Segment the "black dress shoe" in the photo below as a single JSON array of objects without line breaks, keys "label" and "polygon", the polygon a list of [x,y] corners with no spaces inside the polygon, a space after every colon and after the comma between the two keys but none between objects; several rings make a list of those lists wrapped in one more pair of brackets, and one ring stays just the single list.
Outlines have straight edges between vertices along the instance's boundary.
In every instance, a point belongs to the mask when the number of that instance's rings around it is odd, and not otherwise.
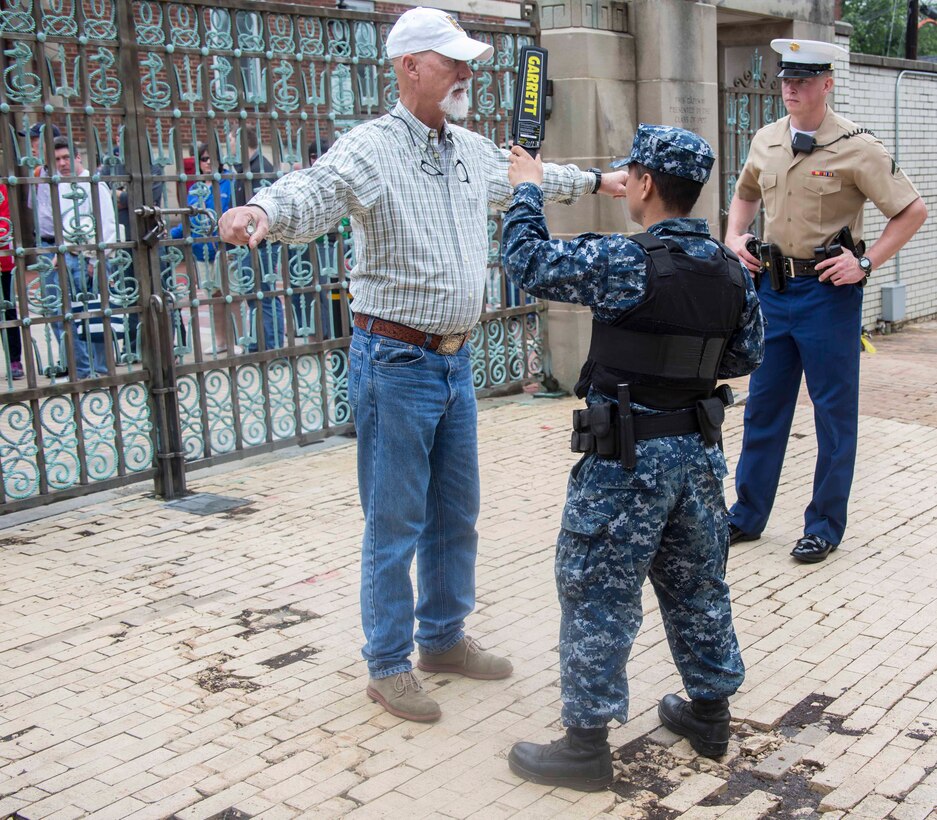
[{"label": "black dress shoe", "polygon": [[798,541],[791,553],[794,558],[801,562],[808,563],[816,563],[825,560],[838,546],[814,534],[807,534]]},{"label": "black dress shoe", "polygon": [[687,738],[694,750],[704,756],[711,758],[720,757],[727,752],[730,733],[730,716],[727,699],[708,701],[698,700],[688,701],[674,694],[668,694],[660,702],[658,710],[659,716],[665,727],[677,734]]},{"label": "black dress shoe", "polygon": [[732,545],[739,542],[755,541],[760,539],[762,534],[760,533],[754,534],[746,533],[734,524],[730,523],[728,525],[729,537],[729,544]]},{"label": "black dress shoe", "polygon": [[607,729],[584,730],[568,729],[565,736],[548,744],[516,743],[510,751],[508,759],[511,771],[529,781],[539,784],[565,787],[581,791],[598,791],[613,783],[613,771],[610,748],[607,742]]}]

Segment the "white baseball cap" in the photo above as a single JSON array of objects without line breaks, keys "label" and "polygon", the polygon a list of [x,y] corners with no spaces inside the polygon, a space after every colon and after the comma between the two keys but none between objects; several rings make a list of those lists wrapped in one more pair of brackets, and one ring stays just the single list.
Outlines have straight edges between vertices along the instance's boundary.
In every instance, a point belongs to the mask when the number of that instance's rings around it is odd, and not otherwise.
[{"label": "white baseball cap", "polygon": [[489,58],[493,52],[493,46],[469,37],[459,23],[452,16],[441,10],[423,7],[416,7],[402,14],[392,28],[386,40],[386,50],[388,58],[393,59],[403,55],[431,50],[452,59],[464,61]]}]

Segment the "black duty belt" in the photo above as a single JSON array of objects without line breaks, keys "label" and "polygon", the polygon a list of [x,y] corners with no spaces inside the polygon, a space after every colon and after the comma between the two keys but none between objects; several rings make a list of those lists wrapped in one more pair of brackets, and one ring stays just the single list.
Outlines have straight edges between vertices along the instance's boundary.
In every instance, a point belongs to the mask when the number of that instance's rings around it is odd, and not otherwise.
[{"label": "black duty belt", "polygon": [[697,401],[694,407],[667,413],[635,416],[631,411],[629,385],[618,385],[618,405],[611,402],[597,403],[587,408],[574,411],[571,451],[582,453],[595,453],[601,457],[620,459],[624,468],[633,469],[636,463],[635,445],[637,441],[696,433],[700,433],[707,444],[721,443],[721,427],[724,420],[724,408],[733,402],[731,391],[725,384],[711,398]]}]

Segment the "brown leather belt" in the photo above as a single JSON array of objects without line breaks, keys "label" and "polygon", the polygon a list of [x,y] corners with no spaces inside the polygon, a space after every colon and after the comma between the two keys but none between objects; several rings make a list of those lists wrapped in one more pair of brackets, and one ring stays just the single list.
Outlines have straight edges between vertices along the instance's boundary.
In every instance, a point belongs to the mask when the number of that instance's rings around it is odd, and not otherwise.
[{"label": "brown leather belt", "polygon": [[783,274],[789,278],[803,277],[805,276],[816,277],[820,276],[822,272],[815,269],[816,259],[799,259],[787,257],[781,257]]},{"label": "brown leather belt", "polygon": [[371,320],[370,332],[374,333],[421,347],[426,347],[443,355],[453,355],[459,351],[468,339],[468,333],[442,335],[426,333],[401,324],[369,316],[365,314],[356,313],[354,317],[354,325],[363,330],[368,330],[368,324]]}]

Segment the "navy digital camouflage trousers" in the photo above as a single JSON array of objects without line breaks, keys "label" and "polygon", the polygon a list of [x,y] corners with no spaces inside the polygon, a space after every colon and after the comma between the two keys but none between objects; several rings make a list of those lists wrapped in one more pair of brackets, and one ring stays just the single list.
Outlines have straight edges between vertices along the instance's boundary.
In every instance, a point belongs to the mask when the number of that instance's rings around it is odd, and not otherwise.
[{"label": "navy digital camouflage trousers", "polygon": [[706,447],[698,434],[638,441],[636,469],[626,470],[618,461],[587,454],[572,470],[557,548],[555,571],[562,616],[560,637],[561,687],[564,725],[583,728],[604,727],[612,718],[625,722],[630,699],[625,665],[642,621],[641,588],[648,575],[656,592],[670,648],[690,698],[715,699],[735,694],[744,679],[744,668],[732,621],[729,589],[724,580],[728,548],[728,532],[722,481],[727,472],[723,455],[717,447]]}]

